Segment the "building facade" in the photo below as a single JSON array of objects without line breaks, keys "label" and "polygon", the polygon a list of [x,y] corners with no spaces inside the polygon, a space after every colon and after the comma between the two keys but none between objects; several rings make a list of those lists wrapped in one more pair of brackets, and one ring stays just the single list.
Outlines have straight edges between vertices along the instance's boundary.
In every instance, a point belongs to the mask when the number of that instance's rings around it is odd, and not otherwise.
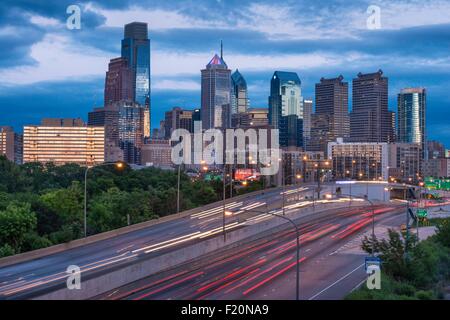
[{"label": "building facade", "polygon": [[303,99],[301,89],[301,83],[300,79],[296,73],[292,72],[276,71],[271,80],[269,103],[269,124],[277,129],[279,128],[282,116],[295,115],[300,119],[303,119]]},{"label": "building facade", "polygon": [[313,100],[311,99],[304,99],[303,104],[304,109],[303,110],[303,132],[304,144],[305,146],[309,143],[308,142],[311,137],[311,119],[313,112]]},{"label": "building facade", "polygon": [[389,145],[389,177],[395,179],[396,181],[409,182],[418,182],[422,176],[422,170],[421,166],[422,162],[421,153],[422,155],[422,149],[420,144],[414,143],[394,143]]},{"label": "building facade", "polygon": [[104,99],[104,106],[112,105],[111,104],[122,100],[126,100],[133,101],[134,99],[133,73],[128,63],[127,59],[120,57],[118,58],[111,59],[106,74],[105,78]]},{"label": "building facade", "polygon": [[345,179],[374,180],[387,180],[389,176],[389,145],[386,143],[371,143],[367,142],[353,143],[345,143],[342,139],[338,139],[338,141],[328,143],[328,156],[332,162],[332,166],[333,176],[336,180]]},{"label": "building facade", "polygon": [[231,123],[231,71],[223,59],[223,55],[219,56],[216,54],[201,72],[201,110],[202,126],[204,130],[215,128],[225,129],[230,127]]},{"label": "building facade", "polygon": [[316,109],[314,114],[325,114],[330,116],[330,137],[334,140],[339,137],[345,138],[349,138],[350,130],[348,108],[348,82],[343,81],[343,77],[341,74],[339,77],[330,79],[321,78],[319,83],[316,83],[315,88]]},{"label": "building facade", "polygon": [[[69,119],[47,119],[40,125],[32,125],[24,127],[23,145],[23,163],[36,162],[46,163],[50,162],[59,165],[70,163],[75,163],[84,166],[92,166],[104,162],[104,151],[105,131],[104,127],[94,127],[79,123],[77,118],[70,122]],[[59,121],[60,125],[56,125]]]},{"label": "building facade", "polygon": [[352,103],[353,107],[350,116],[350,141],[355,142],[388,142],[390,134],[392,130],[392,124],[391,117],[388,111],[388,78],[384,76],[381,69],[378,72],[366,74],[359,73],[353,81],[352,92]]},{"label": "building facade", "polygon": [[148,28],[147,23],[136,22],[125,25],[124,32],[124,39],[122,40],[121,55],[128,63],[128,66],[132,73],[133,101],[143,106],[146,106],[146,101],[150,96],[150,41],[148,37]]},{"label": "building facade", "polygon": [[170,139],[172,132],[177,129],[184,129],[193,134],[194,125],[193,120],[194,111],[190,110],[185,110],[179,107],[175,107],[171,110],[166,112],[165,115],[164,126],[165,124],[165,138]]},{"label": "building facade", "polygon": [[408,88],[402,89],[398,96],[398,110],[397,114],[398,120],[398,130],[397,137],[399,142],[420,144],[422,152],[422,159],[426,159],[427,150],[426,135],[426,90],[423,88]]},{"label": "building facade", "polygon": [[164,168],[171,167],[173,164],[171,160],[171,149],[172,151],[170,140],[162,139],[150,139],[142,148],[142,154],[141,163],[142,165],[160,167]]},{"label": "building facade", "polygon": [[231,76],[231,86],[232,90],[231,97],[231,113],[233,114],[240,113],[244,113],[248,111],[249,105],[248,93],[247,84],[244,78],[240,72],[237,69]]},{"label": "building facade", "polygon": [[22,164],[23,160],[23,137],[21,134],[15,133],[12,127],[8,126],[0,126],[0,155],[4,155],[9,160],[17,164]]}]

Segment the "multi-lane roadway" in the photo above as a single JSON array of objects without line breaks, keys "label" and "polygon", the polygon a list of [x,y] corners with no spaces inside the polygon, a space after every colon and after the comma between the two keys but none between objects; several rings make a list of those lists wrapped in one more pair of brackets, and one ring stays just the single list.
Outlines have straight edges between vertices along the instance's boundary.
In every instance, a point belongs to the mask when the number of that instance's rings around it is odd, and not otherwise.
[{"label": "multi-lane roadway", "polygon": [[[300,226],[300,241],[301,253],[299,261],[296,260],[296,233],[289,227],[285,230],[222,252],[203,257],[195,262],[183,265],[171,270],[157,274],[103,294],[95,299],[130,299],[134,300],[149,299],[295,299],[296,264],[300,262],[300,299],[340,299],[365,278],[363,266],[364,256],[358,249],[361,243],[360,234],[371,230],[373,213],[371,208],[358,207],[329,210],[314,217],[300,217],[296,221]],[[402,220],[404,208],[397,205],[378,205],[375,209],[375,226],[398,226]]]},{"label": "multi-lane roadway", "polygon": [[[220,203],[216,206],[205,211],[201,208],[190,215],[173,220],[153,225],[150,227],[120,235],[115,237],[28,261],[11,265],[0,267],[0,299],[21,298],[30,298],[55,285],[65,283],[67,267],[71,265],[80,266],[83,275],[104,270],[106,272],[110,268],[135,261],[189,244],[195,241],[201,241],[206,238],[215,236],[222,232],[223,207]],[[282,197],[280,190],[269,190],[261,194],[253,195],[238,201],[227,201],[226,209],[234,212],[233,217],[227,217],[226,231],[244,227],[257,222],[265,218],[256,213],[248,210],[257,210],[267,206],[280,206]],[[287,189],[285,194],[287,198],[294,196],[298,197],[311,196],[312,189],[305,187],[292,187]]]}]

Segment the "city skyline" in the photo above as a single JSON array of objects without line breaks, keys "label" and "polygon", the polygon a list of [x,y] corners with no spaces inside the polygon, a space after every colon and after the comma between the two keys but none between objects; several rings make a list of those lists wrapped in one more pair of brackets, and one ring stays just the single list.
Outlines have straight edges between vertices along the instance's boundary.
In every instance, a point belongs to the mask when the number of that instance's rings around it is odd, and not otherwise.
[{"label": "city skyline", "polygon": [[[81,30],[67,30],[65,26],[67,2],[57,4],[34,6],[30,3],[13,23],[9,15],[21,9],[15,4],[9,4],[0,20],[1,37],[9,44],[0,69],[0,110],[3,125],[12,125],[19,132],[25,124],[37,124],[42,117],[81,117],[86,120],[88,111],[94,106],[102,106],[104,75],[109,60],[120,55],[120,41],[125,23],[136,21],[148,22],[152,64],[152,128],[157,127],[165,112],[176,106],[192,109],[200,107],[200,70],[219,49],[220,40],[224,41],[225,57],[231,70],[239,69],[247,81],[251,107],[267,107],[271,75],[277,70],[297,72],[302,82],[302,95],[306,98],[314,97],[314,86],[322,77],[332,78],[342,74],[351,91],[351,81],[359,72],[368,73],[381,69],[389,79],[389,110],[397,111],[397,94],[405,87],[426,87],[428,94],[428,109],[427,126],[429,140],[439,140],[450,146],[450,136],[446,120],[450,115],[450,99],[446,93],[450,80],[447,49],[449,18],[439,12],[445,12],[449,4],[443,1],[435,2],[432,7],[424,3],[405,1],[390,2],[379,1],[382,19],[381,30],[367,30],[366,23],[368,2],[363,1],[353,4],[317,4],[307,1],[286,3],[282,5],[261,1],[245,4],[241,14],[237,13],[232,1],[212,1],[204,3],[202,10],[197,10],[183,2],[173,5],[155,1],[132,1],[121,5],[102,2],[81,3]],[[293,21],[286,27],[281,26],[275,16],[284,14]],[[348,18],[348,24],[339,24],[340,17]],[[274,28],[264,27],[267,22],[274,23]],[[216,10],[215,14],[208,10],[212,5]],[[188,35],[194,31],[197,41]],[[160,17],[171,17],[171,23]],[[268,16],[265,12],[273,12],[274,17]],[[353,108],[349,96],[349,110]],[[220,14],[224,14],[221,19],[216,18]]]}]

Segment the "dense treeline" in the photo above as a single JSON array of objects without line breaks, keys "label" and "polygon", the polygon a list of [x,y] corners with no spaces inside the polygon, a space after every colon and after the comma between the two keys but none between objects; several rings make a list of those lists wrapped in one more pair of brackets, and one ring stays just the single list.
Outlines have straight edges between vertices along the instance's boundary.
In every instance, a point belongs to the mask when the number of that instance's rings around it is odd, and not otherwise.
[{"label": "dense treeline", "polygon": [[[72,164],[57,166],[50,164],[30,163],[19,166],[0,156],[0,257],[19,253],[77,239],[83,236],[84,180],[85,168]],[[94,234],[126,226],[129,219],[132,224],[175,213],[177,204],[177,172],[168,171],[152,168],[133,170],[128,167],[118,170],[113,166],[102,166],[89,171],[87,191],[88,195],[88,234]],[[220,200],[222,193],[222,183],[218,181],[207,182],[201,181],[191,181],[187,175],[181,174],[180,210],[185,210]],[[246,191],[254,190],[256,186],[249,186]]]}]

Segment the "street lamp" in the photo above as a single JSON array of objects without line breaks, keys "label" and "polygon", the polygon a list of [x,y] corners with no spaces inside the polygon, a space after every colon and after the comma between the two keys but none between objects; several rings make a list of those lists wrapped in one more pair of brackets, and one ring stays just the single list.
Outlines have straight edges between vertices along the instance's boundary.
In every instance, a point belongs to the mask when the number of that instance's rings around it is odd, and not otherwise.
[{"label": "street lamp", "polygon": [[[286,180],[291,178],[295,176],[298,179],[302,178],[300,177],[302,176],[298,174],[295,174],[291,175],[287,176],[289,177],[283,177],[283,187],[282,191],[283,195],[282,199],[283,201],[283,208],[282,206],[283,211],[283,215],[285,215],[285,200],[286,184]],[[284,176],[284,174],[282,175]],[[284,170],[283,171],[284,173]]]},{"label": "street lamp", "polygon": [[97,167],[99,167],[113,165],[118,169],[120,170],[124,168],[125,166],[124,162],[118,161],[120,162],[107,162],[95,165],[91,167],[86,167],[85,172],[85,176],[84,197],[84,236],[86,239],[87,235],[87,183],[88,171]]},{"label": "street lamp", "polygon": [[296,237],[296,300],[300,300],[300,230],[296,223],[291,219],[283,215],[280,215],[276,213],[268,211],[267,206],[266,204],[266,210],[265,212],[252,209],[248,210],[243,210],[246,212],[254,212],[262,214],[269,214],[273,216],[281,218],[287,221],[292,224],[295,229]]},{"label": "street lamp", "polygon": [[375,237],[375,209],[373,201],[371,201],[368,197],[368,195],[366,195],[362,197],[353,197],[352,195],[344,194],[339,195],[342,196],[346,196],[351,198],[349,199],[356,198],[363,199],[368,202],[370,203],[372,210],[372,240],[373,238],[372,245],[372,256],[374,256],[375,242],[374,243]]}]

